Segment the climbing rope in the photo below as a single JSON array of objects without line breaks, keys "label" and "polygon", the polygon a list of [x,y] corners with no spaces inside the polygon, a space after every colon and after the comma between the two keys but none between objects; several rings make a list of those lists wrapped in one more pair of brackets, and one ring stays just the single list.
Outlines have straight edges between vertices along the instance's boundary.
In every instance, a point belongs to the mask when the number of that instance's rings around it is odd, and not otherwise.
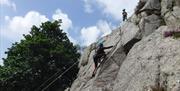
[{"label": "climbing rope", "polygon": [[[121,43],[122,38],[122,34],[121,27],[119,28],[120,30],[120,35],[119,33],[120,37],[120,38],[113,48],[109,53],[108,51],[108,54],[112,53],[116,48],[119,43],[120,41]],[[107,59],[107,60],[111,58],[111,56]],[[114,61],[114,60],[113,59],[113,61]],[[116,63],[116,62],[115,61],[115,63]]]},{"label": "climbing rope", "polygon": [[44,85],[57,75],[61,70],[58,70],[56,73],[47,80],[42,84],[38,87],[39,88],[34,91],[39,91]]},{"label": "climbing rope", "polygon": [[[37,87],[39,88],[34,91],[40,91],[41,88],[43,89],[41,91],[44,91],[56,81],[60,78],[74,66],[78,63],[78,61],[76,62],[72,65],[66,70],[57,77],[46,86],[43,88],[42,87],[46,84],[48,83],[46,82],[48,82],[60,72],[60,71],[57,72],[43,83],[43,84],[40,85],[40,87]],[[122,37],[121,30],[121,26],[120,29],[120,38],[116,44],[111,51],[107,53],[108,55],[113,52],[116,48],[119,42],[121,41]],[[111,57],[111,56],[106,59],[107,60],[111,58]],[[105,61],[104,59],[102,62]],[[100,63],[99,67],[101,65]],[[103,42],[105,41],[100,41]],[[114,60],[113,59],[113,61],[114,61]],[[116,62],[115,61],[115,63],[116,63]]]},{"label": "climbing rope", "polygon": [[[113,52],[115,50],[119,42],[120,42],[120,43],[122,47],[122,35],[121,26],[119,27],[120,33],[119,34],[120,38],[116,44],[114,49]],[[111,56],[110,55],[109,59],[112,58],[113,62],[115,62],[117,64],[113,57]],[[118,66],[119,66],[119,65],[118,64]]]},{"label": "climbing rope", "polygon": [[[112,60],[115,63],[119,66],[116,61],[114,60],[114,58],[112,57],[112,54],[116,48],[119,43],[119,42],[121,43],[120,41],[121,41],[122,37],[121,27],[119,28],[120,29],[120,34],[119,35],[120,35],[120,38],[117,43],[113,47],[106,55],[110,55],[108,58],[107,56],[105,58],[102,59],[102,61],[100,61],[100,64],[97,66],[97,69],[95,69],[95,75],[99,67],[106,62],[104,62],[110,59],[112,59]],[[111,54],[111,55],[110,54]]]},{"label": "climbing rope", "polygon": [[[47,82],[49,82],[50,78],[51,79],[61,71],[59,71],[57,72],[47,80],[42,84],[41,83],[40,87],[37,87],[39,88],[34,91],[37,91],[44,91],[56,81],[60,78],[74,66],[80,61],[78,61],[76,62],[72,65],[66,70],[57,77],[46,86],[44,88],[42,88]],[[41,89],[41,88],[43,89],[41,90]]]},{"label": "climbing rope", "polygon": [[[112,54],[116,48],[119,42],[121,42],[122,38],[122,36],[121,25],[119,29],[120,29],[120,33],[119,36],[120,34],[120,39],[118,41],[115,45],[114,47],[113,45],[113,49],[110,50],[112,51],[110,51],[106,54],[111,56],[106,58],[105,58],[101,61],[99,66],[97,67],[99,68],[101,64],[102,64],[107,60],[111,59],[113,57],[109,54]],[[117,64],[115,60],[113,58],[112,61]],[[118,66],[119,66],[119,65],[118,64]]]}]

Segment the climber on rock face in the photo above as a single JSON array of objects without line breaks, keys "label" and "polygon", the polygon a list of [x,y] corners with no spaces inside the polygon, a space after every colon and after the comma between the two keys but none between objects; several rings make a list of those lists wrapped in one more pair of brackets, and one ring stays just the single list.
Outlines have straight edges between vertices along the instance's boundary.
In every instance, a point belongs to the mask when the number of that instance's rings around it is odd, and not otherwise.
[{"label": "climber on rock face", "polygon": [[98,66],[98,63],[100,63],[101,59],[106,57],[105,51],[103,50],[111,48],[114,46],[105,47],[104,48],[103,43],[100,43],[97,49],[96,50],[95,55],[93,57],[94,63],[95,65],[95,69],[94,69],[92,77],[94,77]]},{"label": "climber on rock face", "polygon": [[123,17],[123,21],[127,20],[127,13],[124,8],[122,13]]}]

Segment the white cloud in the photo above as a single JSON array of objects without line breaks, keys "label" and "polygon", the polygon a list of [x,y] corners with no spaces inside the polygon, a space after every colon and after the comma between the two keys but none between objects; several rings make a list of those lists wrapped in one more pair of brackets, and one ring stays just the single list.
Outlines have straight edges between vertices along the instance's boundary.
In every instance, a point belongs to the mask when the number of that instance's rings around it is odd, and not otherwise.
[{"label": "white cloud", "polygon": [[0,5],[5,6],[7,6],[11,8],[15,11],[16,11],[16,4],[10,0],[0,0]]},{"label": "white cloud", "polygon": [[[38,26],[43,22],[45,22],[49,20],[45,15],[43,15],[36,11],[31,11],[29,12],[24,16],[16,16],[12,18],[8,17],[10,16],[5,16],[4,19],[5,19],[7,23],[6,26],[2,26],[1,30],[1,32],[2,30],[1,35],[13,41],[18,41],[24,37],[21,35],[25,34],[29,33],[29,32],[31,29],[32,25],[34,25]],[[70,36],[68,32],[72,27],[72,23],[71,19],[69,19],[68,15],[64,13],[59,9],[57,9],[53,15],[52,13],[52,19],[55,20],[62,19],[63,22],[61,28],[66,32],[68,37],[69,37],[70,41],[74,42],[72,43],[77,43],[77,41]]]},{"label": "white cloud", "polygon": [[100,31],[101,29],[102,34],[103,32],[102,37],[107,35],[111,33],[112,30],[111,25],[112,24],[109,24],[105,21],[101,20],[99,21],[98,21],[97,25],[99,29]]},{"label": "white cloud", "polygon": [[79,42],[70,36],[68,36],[69,39],[74,45],[79,44],[77,43]]},{"label": "white cloud", "polygon": [[106,35],[111,33],[112,29],[110,23],[109,25],[106,21],[100,20],[99,20],[97,24],[95,26],[91,26],[86,28],[82,28],[81,31],[81,38],[83,43],[82,44],[83,46],[87,46],[91,44],[92,43],[98,41],[96,40],[100,38],[98,37],[102,37]]},{"label": "white cloud", "polygon": [[69,31],[68,30],[72,29],[73,25],[71,20],[66,13],[63,12],[59,9],[58,8],[52,16],[52,19],[55,20],[63,19],[62,20],[61,28],[62,28],[64,32],[66,32],[69,39],[69,40],[75,44],[79,43],[76,41],[78,40],[76,40],[70,36]]},{"label": "white cloud", "polygon": [[67,33],[68,33],[68,31],[71,27],[72,29],[72,22],[69,18],[67,14],[63,13],[60,9],[58,9],[54,12],[56,13],[52,15],[52,19],[57,20],[62,19],[62,24],[61,28]]},{"label": "white cloud", "polygon": [[33,24],[34,25],[39,26],[41,23],[49,20],[45,15],[41,15],[39,12],[33,11],[31,11],[27,13],[24,17],[22,16],[16,16],[11,19],[9,16],[5,16],[5,19],[9,21],[8,22],[6,26],[5,25],[1,31],[4,31],[1,34],[5,37],[10,39],[14,41],[18,41],[23,38],[22,34],[26,34],[29,33],[30,30]]},{"label": "white cloud", "polygon": [[90,6],[96,6],[93,4],[97,4],[95,5],[99,7],[98,8],[102,9],[102,13],[107,14],[105,15],[113,17],[115,20],[121,20],[122,16],[122,10],[125,9],[126,9],[129,15],[131,15],[134,11],[134,9],[137,4],[137,2],[140,0],[84,0],[86,6],[87,5],[91,5],[88,7],[91,7],[92,10],[92,7]]},{"label": "white cloud", "polygon": [[6,16],[4,17],[5,21],[9,21],[10,19],[10,17],[8,16]]},{"label": "white cloud", "polygon": [[4,60],[0,59],[0,65],[3,66],[4,64],[3,65],[3,61]]},{"label": "white cloud", "polygon": [[[36,11],[29,11],[26,15],[22,16],[16,16],[12,17],[6,16],[4,18],[6,22],[6,24],[5,25],[1,25],[0,34],[3,38],[4,39],[8,40],[13,43],[14,42],[16,42],[23,38],[23,36],[21,35],[25,34],[29,33],[29,32],[31,29],[32,25],[35,25],[39,27],[39,25],[43,22],[45,22],[49,20],[45,15],[43,15]],[[63,23],[62,22],[62,26],[61,28],[66,31],[67,35],[71,42],[73,42],[75,44],[79,43],[73,38],[69,35],[68,30],[72,28],[72,22],[69,18],[67,14],[64,13],[59,9],[58,8],[54,14],[52,14],[52,18],[55,20],[56,19],[62,19]],[[0,65],[3,64],[2,61],[3,60],[0,60]],[[0,57],[0,58],[4,57],[2,56]],[[2,49],[1,47],[0,49]]]},{"label": "white cloud", "polygon": [[96,26],[92,26],[87,28],[82,28],[81,31],[81,37],[83,41],[83,44],[81,44],[87,46],[96,41],[100,34],[100,31]]},{"label": "white cloud", "polygon": [[93,11],[91,3],[93,3],[89,0],[84,0],[85,4],[84,6],[85,10],[85,12],[90,13],[94,12]]}]

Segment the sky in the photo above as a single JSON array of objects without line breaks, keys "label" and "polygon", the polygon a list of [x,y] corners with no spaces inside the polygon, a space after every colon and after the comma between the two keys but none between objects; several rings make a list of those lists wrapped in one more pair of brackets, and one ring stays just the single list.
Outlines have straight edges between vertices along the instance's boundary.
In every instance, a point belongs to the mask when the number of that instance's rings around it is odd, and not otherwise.
[{"label": "sky", "polygon": [[5,51],[12,46],[12,43],[19,42],[22,38],[23,40],[23,34],[28,34],[30,30],[32,25],[34,25],[39,26],[42,22],[51,21],[55,20],[62,19],[63,22],[61,28],[62,28],[64,32],[66,32],[71,42],[75,43],[73,44],[78,44],[82,46],[87,46],[96,41],[101,37],[111,33],[113,29],[117,28],[121,23],[122,21],[122,9],[126,9],[129,18],[134,11],[135,6],[136,7],[138,0],[0,0],[0,65],[4,64],[3,63],[2,58],[6,58],[7,54],[4,54]]}]

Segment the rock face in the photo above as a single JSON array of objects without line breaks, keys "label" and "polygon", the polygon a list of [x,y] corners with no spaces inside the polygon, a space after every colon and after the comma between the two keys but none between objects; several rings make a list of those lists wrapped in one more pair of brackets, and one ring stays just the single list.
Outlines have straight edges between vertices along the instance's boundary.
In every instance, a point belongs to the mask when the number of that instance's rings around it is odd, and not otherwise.
[{"label": "rock face", "polygon": [[172,37],[164,38],[164,32],[167,31],[180,30],[180,0],[140,0],[142,5],[137,6],[136,10],[137,12],[119,27],[110,34],[102,38],[103,41],[105,39],[104,46],[109,46],[113,45],[115,46],[111,49],[106,50],[107,58],[103,60],[103,61],[98,70],[95,77],[91,78],[94,69],[93,56],[95,52],[96,43],[91,44],[90,46],[85,49],[83,54],[80,60],[79,67],[80,68],[77,79],[73,83],[69,90],[72,91],[152,91],[151,86],[159,86],[163,87],[167,91],[180,91],[180,39],[176,39]]},{"label": "rock face", "polygon": [[177,81],[180,79],[180,39],[166,38],[161,37],[163,36],[164,31],[170,30],[172,29],[166,26],[162,26],[164,27],[161,27],[149,36],[143,39],[139,42],[133,46],[133,47],[128,54],[121,67],[118,73],[114,87],[114,91],[143,91],[149,87],[147,86],[152,86],[158,84],[160,84],[164,86],[169,90],[167,91],[172,91],[169,89],[173,88],[174,85],[178,85]]},{"label": "rock face", "polygon": [[162,0],[161,5],[162,6],[161,13],[164,18],[165,21],[167,25],[179,26],[180,22],[180,1],[178,0]]}]

